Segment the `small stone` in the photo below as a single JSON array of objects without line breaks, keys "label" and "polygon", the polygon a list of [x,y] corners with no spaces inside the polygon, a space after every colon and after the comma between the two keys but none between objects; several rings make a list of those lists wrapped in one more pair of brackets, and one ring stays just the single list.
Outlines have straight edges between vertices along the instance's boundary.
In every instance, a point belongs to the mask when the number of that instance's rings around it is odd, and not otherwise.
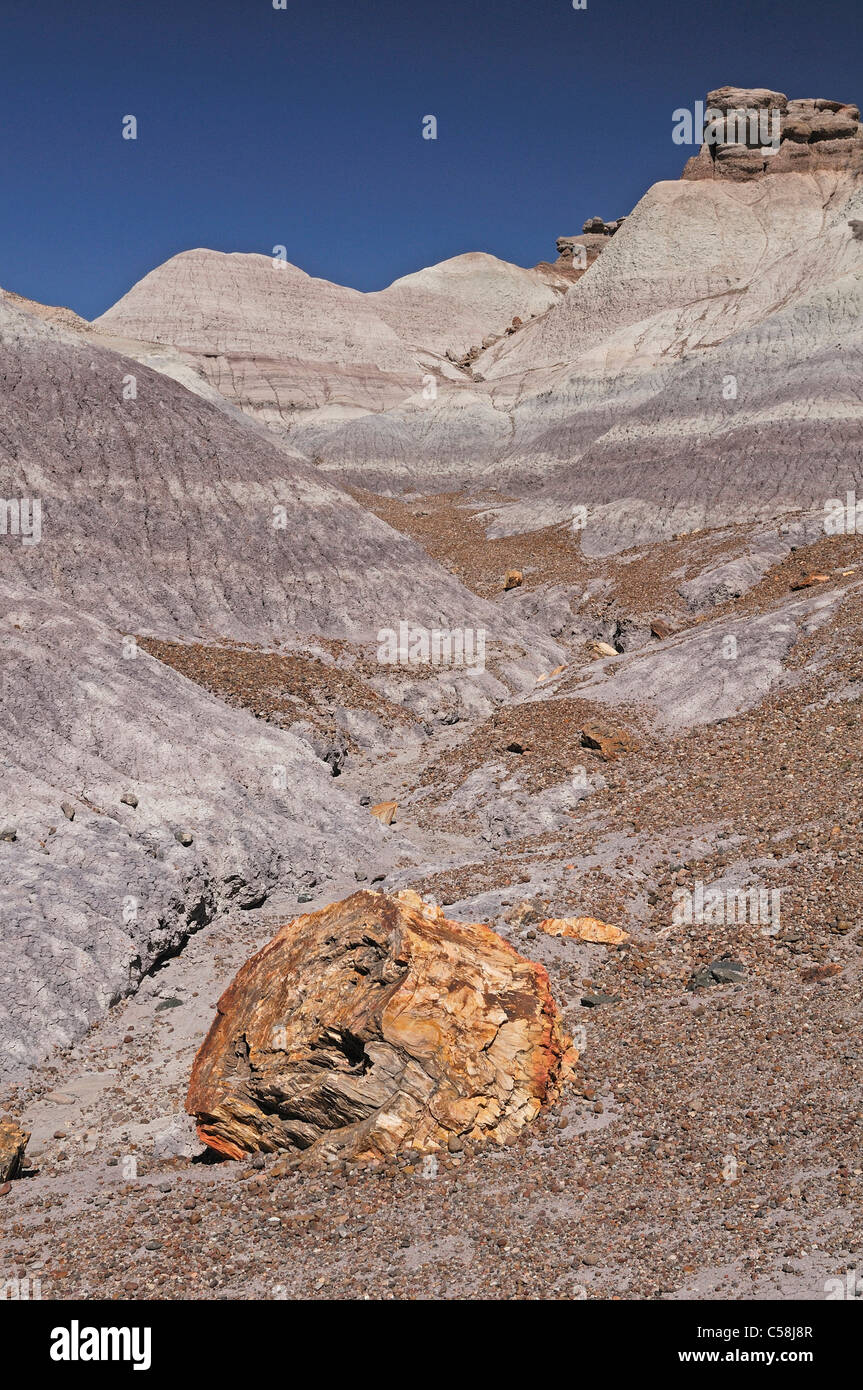
[{"label": "small stone", "polygon": [[829,582],[829,576],[824,574],[814,573],[806,575],[791,585],[791,591],[798,591],[822,583]]},{"label": "small stone", "polygon": [[75,808],[73,804],[67,801],[61,803],[60,808],[67,820],[73,821],[75,817]]},{"label": "small stone", "polygon": [[193,837],[188,831],[176,831],[174,837],[179,844],[185,847],[192,845],[193,841]]},{"label": "small stone", "polygon": [[837,963],[826,963],[804,969],[801,973],[801,979],[806,983],[818,983],[823,982],[842,973],[842,966]]},{"label": "small stone", "polygon": [[625,730],[601,724],[593,724],[583,728],[581,734],[581,743],[584,747],[597,750],[605,761],[611,761],[622,753],[637,750],[637,744],[630,734]]},{"label": "small stone", "polygon": [[0,841],[14,842],[17,838],[17,830],[13,827],[7,826],[0,830]]},{"label": "small stone", "polygon": [[713,979],[718,983],[739,983],[747,970],[743,963],[735,960],[718,960],[710,963],[708,968]]},{"label": "small stone", "polygon": [[603,641],[593,640],[587,643],[587,648],[593,659],[600,659],[610,657],[614,657],[620,655],[616,648]]},{"label": "small stone", "polygon": [[127,805],[133,809],[137,808],[138,804],[138,798],[133,792],[125,792],[121,795],[120,800],[121,804]]}]

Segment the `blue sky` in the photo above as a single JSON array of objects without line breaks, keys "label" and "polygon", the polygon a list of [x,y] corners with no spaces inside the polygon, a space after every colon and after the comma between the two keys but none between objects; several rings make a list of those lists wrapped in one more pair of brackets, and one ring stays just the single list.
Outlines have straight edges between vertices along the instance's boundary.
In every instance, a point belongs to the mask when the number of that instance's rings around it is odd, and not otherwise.
[{"label": "blue sky", "polygon": [[[524,265],[554,256],[555,238],[579,230],[586,217],[626,214],[652,181],[678,176],[687,153],[671,141],[672,114],[721,84],[772,86],[789,94],[863,101],[863,25],[859,0],[670,3],[666,0],[590,0],[581,12],[568,0],[376,0],[288,0],[285,11],[255,0],[0,0],[0,167],[4,197],[0,229],[0,285],[44,302],[66,304],[89,318],[103,311],[145,273],[174,253],[196,246],[270,253],[277,243],[307,272],[363,289],[381,288],[399,275],[466,250],[485,250]],[[122,140],[122,118],[132,113],[138,120],[138,140]],[[422,139],[422,118],[432,113],[438,120],[438,140]]]}]

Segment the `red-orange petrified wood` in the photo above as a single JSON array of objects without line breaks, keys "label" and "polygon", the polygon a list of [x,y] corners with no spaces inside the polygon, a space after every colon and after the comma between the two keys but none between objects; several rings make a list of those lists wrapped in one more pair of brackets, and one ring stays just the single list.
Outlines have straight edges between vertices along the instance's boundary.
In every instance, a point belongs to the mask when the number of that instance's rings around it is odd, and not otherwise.
[{"label": "red-orange petrified wood", "polygon": [[287,923],[267,946],[244,965],[218,1003],[216,1018],[194,1061],[187,1101],[203,1143],[233,1159],[254,1151],[327,1152],[369,1160],[409,1149],[419,1153],[485,1142],[508,1143],[558,1094],[577,1057],[563,1031],[544,967],[526,959],[487,926],[454,922],[410,891],[392,895],[361,891],[340,902]]}]

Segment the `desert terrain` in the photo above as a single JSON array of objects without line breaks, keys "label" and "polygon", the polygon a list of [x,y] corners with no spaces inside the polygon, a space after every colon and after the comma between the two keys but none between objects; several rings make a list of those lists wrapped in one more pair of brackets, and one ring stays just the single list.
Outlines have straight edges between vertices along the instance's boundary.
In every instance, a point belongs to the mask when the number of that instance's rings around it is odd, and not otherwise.
[{"label": "desert terrain", "polygon": [[[0,835],[0,1238],[4,1274],[57,1299],[817,1299],[863,1266],[863,976],[863,126],[851,103],[724,86],[705,98],[720,115],[679,178],[650,186],[635,207],[555,230],[527,269],[473,250],[368,294],[315,278],[278,257],[190,248],[155,268],[95,322],[0,290],[0,454],[3,464]],[[734,113],[779,110],[783,126],[775,152],[731,134]]]}]

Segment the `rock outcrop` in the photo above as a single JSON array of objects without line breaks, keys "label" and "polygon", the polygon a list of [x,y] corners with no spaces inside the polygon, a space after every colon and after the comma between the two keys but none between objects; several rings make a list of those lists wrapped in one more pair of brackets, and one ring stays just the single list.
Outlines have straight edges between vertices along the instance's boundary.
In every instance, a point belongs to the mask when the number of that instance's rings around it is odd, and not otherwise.
[{"label": "rock outcrop", "polygon": [[727,86],[708,93],[706,100],[704,139],[698,155],[689,160],[681,176],[685,179],[726,179],[744,181],[782,173],[824,171],[863,174],[863,128],[860,123],[860,111],[857,105],[819,98],[788,99],[785,94],[765,89],[746,89]]},{"label": "rock outcrop", "polygon": [[[556,246],[558,254],[557,260],[548,267],[565,275],[572,281],[578,280],[597,259],[608,244],[608,239],[616,233],[625,220],[624,216],[608,223],[599,216],[586,219],[580,235],[562,236],[557,239]],[[540,268],[549,264],[542,262]]]},{"label": "rock outcrop", "polygon": [[576,1058],[562,1029],[544,968],[524,958],[486,926],[451,921],[410,891],[388,896],[362,890],[343,901],[290,922],[244,966],[219,1001],[217,1016],[194,1062],[187,1100],[203,1143],[229,1157],[277,1150],[323,1158],[334,1153],[370,1161],[410,1149],[418,1153],[486,1142],[508,1143],[558,1094]]}]

